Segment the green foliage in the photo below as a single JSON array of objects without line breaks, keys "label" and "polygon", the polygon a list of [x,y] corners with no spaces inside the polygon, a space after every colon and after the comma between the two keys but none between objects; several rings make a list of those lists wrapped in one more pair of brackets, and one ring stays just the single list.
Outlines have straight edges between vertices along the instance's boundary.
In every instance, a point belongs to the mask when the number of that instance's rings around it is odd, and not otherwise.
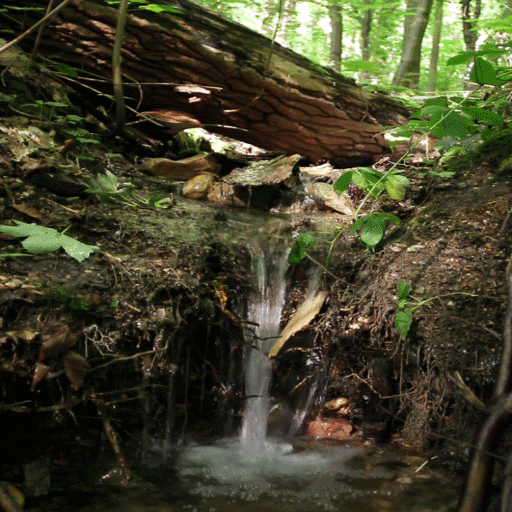
[{"label": "green foliage", "polygon": [[385,188],[391,200],[398,201],[402,201],[405,196],[406,190],[410,185],[409,179],[399,173],[401,171],[395,170],[394,172],[384,173],[374,169],[366,167],[362,167],[355,170],[347,171],[341,175],[334,185],[334,190],[338,195],[346,191],[351,183],[366,191],[369,195],[377,197],[382,193]]},{"label": "green foliage", "polygon": [[101,197],[123,196],[129,192],[133,188],[132,186],[123,188],[119,188],[118,180],[114,174],[107,170],[105,175],[97,175],[96,179],[92,178],[90,179],[91,187],[86,190],[87,193],[94,194]]},{"label": "green foliage", "polygon": [[300,235],[295,241],[293,245],[289,255],[288,260],[290,264],[297,264],[305,258],[308,249],[312,248],[315,244],[315,238],[313,234],[307,232]]},{"label": "green foliage", "polygon": [[15,220],[16,226],[0,225],[0,231],[10,236],[25,238],[22,244],[27,251],[33,254],[41,254],[58,251],[62,247],[68,255],[80,262],[87,258],[94,252],[100,250],[98,247],[85,244],[53,229],[33,224],[29,224]]},{"label": "green foliage", "polygon": [[366,245],[368,249],[373,249],[383,240],[387,227],[392,224],[399,224],[400,220],[398,217],[392,214],[383,212],[375,212],[361,217],[351,226],[351,232],[354,233],[360,230],[361,241]]},{"label": "green foliage", "polygon": [[413,313],[412,308],[406,307],[411,290],[411,286],[406,282],[398,282],[397,290],[398,292],[398,300],[396,306],[398,310],[395,316],[395,325],[399,334],[402,339],[406,338],[412,324],[413,318]]}]

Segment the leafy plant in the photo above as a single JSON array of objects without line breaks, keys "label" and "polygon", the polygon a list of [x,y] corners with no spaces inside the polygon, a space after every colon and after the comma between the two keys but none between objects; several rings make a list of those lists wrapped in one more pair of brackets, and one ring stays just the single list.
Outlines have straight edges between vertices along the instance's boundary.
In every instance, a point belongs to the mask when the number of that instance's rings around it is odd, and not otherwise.
[{"label": "leafy plant", "polygon": [[412,325],[414,312],[421,307],[428,306],[435,298],[429,298],[424,300],[412,302],[410,300],[412,288],[407,282],[400,281],[397,286],[398,299],[396,304],[397,312],[395,316],[395,325],[399,334],[402,339],[406,338]]},{"label": "leafy plant", "polygon": [[308,249],[312,248],[315,244],[315,236],[311,233],[307,232],[300,235],[295,241],[290,252],[288,259],[289,263],[293,264],[297,264],[305,258]]},{"label": "leafy plant", "polygon": [[103,197],[121,196],[126,194],[135,187],[131,186],[120,189],[117,178],[114,174],[107,170],[105,175],[98,174],[95,179],[93,178],[90,179],[91,187],[86,190],[87,193],[94,194]]},{"label": "leafy plant", "polygon": [[351,226],[351,232],[354,233],[359,230],[361,230],[360,236],[362,242],[366,245],[368,249],[372,249],[381,242],[384,237],[385,231],[390,224],[399,224],[400,220],[398,217],[392,214],[383,212],[374,212],[372,213],[361,217]]},{"label": "leafy plant", "polygon": [[135,187],[130,184],[124,187],[120,187],[117,178],[114,174],[107,170],[104,175],[99,174],[94,178],[90,178],[90,187],[85,192],[95,195],[102,198],[120,202],[127,205],[134,206],[141,206],[146,207],[150,206],[158,208],[167,208],[172,204],[172,200],[168,195],[161,191],[153,192],[147,200],[134,192]]},{"label": "leafy plant", "polygon": [[98,247],[85,244],[74,239],[54,229],[33,224],[29,224],[15,220],[16,226],[0,225],[0,231],[10,236],[25,238],[22,244],[27,251],[33,254],[41,254],[58,251],[62,247],[68,255],[81,262],[87,258],[94,252],[100,250]]},{"label": "leafy plant", "polygon": [[412,324],[413,316],[412,308],[406,307],[411,290],[411,286],[406,282],[399,282],[397,287],[398,295],[397,306],[398,310],[395,316],[395,325],[401,338],[405,340]]}]

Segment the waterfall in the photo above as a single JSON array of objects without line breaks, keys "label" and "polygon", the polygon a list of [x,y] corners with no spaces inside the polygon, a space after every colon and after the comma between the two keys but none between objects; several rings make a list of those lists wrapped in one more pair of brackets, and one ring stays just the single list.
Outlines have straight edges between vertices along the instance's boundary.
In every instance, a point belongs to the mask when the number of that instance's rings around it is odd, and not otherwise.
[{"label": "waterfall", "polygon": [[271,237],[259,245],[251,247],[252,262],[251,267],[252,283],[253,287],[248,306],[247,319],[251,328],[246,329],[245,391],[246,399],[240,443],[242,455],[249,459],[255,459],[265,452],[266,434],[269,406],[269,389],[271,374],[271,364],[267,354],[279,335],[281,315],[285,299],[287,258],[291,244],[283,243],[282,239]]}]

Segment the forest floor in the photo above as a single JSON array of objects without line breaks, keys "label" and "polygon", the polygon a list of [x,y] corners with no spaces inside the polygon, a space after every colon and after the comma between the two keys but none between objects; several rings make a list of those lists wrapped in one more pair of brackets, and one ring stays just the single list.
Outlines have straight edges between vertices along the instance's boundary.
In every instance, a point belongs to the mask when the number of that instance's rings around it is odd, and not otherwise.
[{"label": "forest floor", "polygon": [[[0,131],[0,216],[4,226],[16,221],[41,224],[99,249],[81,262],[61,250],[27,256],[16,238],[0,235],[0,413],[10,447],[0,463],[0,470],[9,476],[7,468],[31,459],[35,453],[51,453],[52,464],[70,456],[79,430],[91,438],[98,434],[97,408],[107,405],[123,431],[140,428],[140,418],[133,414],[133,403],[140,403],[143,386],[164,386],[172,376],[182,384],[175,398],[174,427],[201,437],[222,434],[218,417],[237,428],[232,411],[239,415],[244,400],[239,369],[243,344],[243,302],[249,291],[250,224],[264,215],[240,219],[227,208],[180,197],[174,184],[139,171],[140,151],[117,138],[106,140],[94,120],[84,117],[89,141],[69,135],[69,122],[49,102],[52,84],[45,84],[45,96],[30,99],[36,111],[13,115],[11,94],[2,95]],[[390,439],[419,451],[438,449],[450,470],[461,470],[467,460],[469,443],[490,398],[499,359],[507,291],[503,277],[512,246],[508,217],[512,204],[511,176],[497,173],[492,156],[450,163],[455,174],[449,180],[429,176],[430,166],[410,165],[403,168],[413,185],[403,203],[385,202],[380,207],[401,217],[401,222],[372,253],[367,251],[356,234],[345,235],[335,247],[324,281],[328,294],[319,316],[290,344],[290,350],[278,362],[278,396],[291,395],[296,388],[292,377],[318,350],[331,361],[326,399],[347,398],[350,404],[347,416],[362,439]],[[323,264],[328,245],[321,243],[346,223],[335,212],[307,210],[294,215],[290,224],[296,235],[318,224],[332,225],[332,233],[319,233],[313,256]],[[413,310],[413,323],[406,340],[399,337],[395,325],[398,282],[408,282],[412,291],[405,306]],[[283,318],[283,326],[303,300],[307,261],[290,270],[290,292]],[[134,186],[131,193],[93,194],[86,192],[98,175],[110,171],[119,190]],[[154,419],[169,417],[154,404]],[[205,410],[216,412],[205,422]],[[167,399],[166,391],[154,401]]]}]

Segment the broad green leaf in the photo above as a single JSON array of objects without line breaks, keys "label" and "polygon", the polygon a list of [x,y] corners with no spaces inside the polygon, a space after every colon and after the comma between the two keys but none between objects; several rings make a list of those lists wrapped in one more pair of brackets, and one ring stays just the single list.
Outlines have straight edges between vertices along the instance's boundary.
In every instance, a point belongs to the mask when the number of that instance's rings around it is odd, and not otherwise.
[{"label": "broad green leaf", "polygon": [[51,252],[55,252],[62,246],[60,237],[67,235],[62,235],[57,232],[54,234],[46,234],[48,233],[40,234],[33,234],[29,236],[22,243],[23,247],[29,252],[35,254],[39,254]]},{"label": "broad green leaf", "polygon": [[476,52],[462,52],[450,58],[449,58],[446,63],[448,65],[455,65],[464,63],[471,59],[473,57],[474,57]]},{"label": "broad green leaf", "polygon": [[386,190],[391,200],[396,201],[402,201],[404,198],[406,194],[406,189],[401,185],[396,183],[392,183],[388,181],[385,185]]},{"label": "broad green leaf", "polygon": [[441,123],[441,127],[447,135],[450,135],[456,138],[463,138],[467,136],[469,132],[467,123],[466,119],[459,114],[455,112],[451,112]]},{"label": "broad green leaf", "polygon": [[504,122],[502,117],[494,112],[481,108],[468,106],[462,108],[462,112],[470,116],[479,121],[485,122],[485,123],[490,125],[499,127],[503,126]]},{"label": "broad green leaf", "polygon": [[384,220],[372,215],[371,214],[368,218],[361,231],[361,240],[367,247],[372,248],[376,246],[382,239],[384,235],[386,225]]},{"label": "broad green leaf", "polygon": [[386,229],[389,224],[396,224],[400,222],[400,219],[396,216],[388,213],[380,212],[377,212],[361,217],[357,220],[351,228],[351,232],[353,233],[361,229],[361,241],[369,248],[375,247],[383,238]]},{"label": "broad green leaf", "polygon": [[339,195],[347,190],[352,180],[353,175],[355,171],[347,171],[342,174],[335,183],[334,186],[334,191]]},{"label": "broad green leaf", "polygon": [[406,193],[406,189],[410,184],[408,179],[404,176],[397,174],[392,174],[387,177],[385,184],[385,187],[390,198],[395,201],[402,201],[404,198]]},{"label": "broad green leaf", "polygon": [[384,179],[383,181],[384,174],[379,171],[369,168],[361,167],[355,172],[352,177],[352,181],[355,185],[364,190],[371,193],[374,196],[379,194],[384,187]]},{"label": "broad green leaf", "polygon": [[77,69],[73,67],[66,64],[60,63],[56,63],[55,66],[56,71],[57,71],[68,76],[73,78],[77,78],[78,74]]},{"label": "broad green leaf", "polygon": [[395,320],[395,325],[399,334],[401,338],[405,339],[410,329],[412,323],[413,315],[412,311],[408,307],[407,309],[401,310],[396,313]]},{"label": "broad green leaf", "polygon": [[410,182],[408,178],[400,174],[390,174],[388,178],[387,177],[388,181],[398,184],[404,187],[408,187],[410,186]]},{"label": "broad green leaf", "polygon": [[91,253],[99,250],[98,247],[85,244],[59,232],[54,229],[34,224],[29,224],[18,221],[13,221],[18,225],[14,226],[0,225],[0,231],[8,235],[15,237],[23,237],[27,238],[22,242],[23,247],[28,251],[34,254],[39,254],[51,252],[55,252],[62,247],[68,255],[80,262],[87,258]]},{"label": "broad green leaf", "polygon": [[470,74],[470,80],[477,83],[481,85],[491,85],[499,87],[505,83],[497,78],[496,70],[491,63],[481,57],[475,57],[475,62]]},{"label": "broad green leaf", "polygon": [[446,108],[448,107],[448,100],[446,96],[438,96],[440,97],[431,98],[427,99],[423,104],[422,108],[424,108],[430,106],[440,106]]},{"label": "broad green leaf", "polygon": [[462,52],[452,57],[447,60],[447,65],[453,65],[462,64],[474,57],[480,57],[484,55],[490,56],[492,58],[498,57],[502,55],[506,55],[510,53],[510,48],[498,48],[497,46],[493,46],[488,48],[477,50],[479,51]]},{"label": "broad green leaf", "polygon": [[306,255],[307,249],[312,248],[315,244],[315,237],[311,233],[307,232],[299,236],[295,241],[293,245],[289,255],[288,260],[290,264],[299,264]]},{"label": "broad green leaf", "polygon": [[421,108],[414,116],[414,117],[418,117],[420,118],[425,117],[429,118],[435,114],[445,111],[446,107],[445,106],[435,105],[429,105]]}]

